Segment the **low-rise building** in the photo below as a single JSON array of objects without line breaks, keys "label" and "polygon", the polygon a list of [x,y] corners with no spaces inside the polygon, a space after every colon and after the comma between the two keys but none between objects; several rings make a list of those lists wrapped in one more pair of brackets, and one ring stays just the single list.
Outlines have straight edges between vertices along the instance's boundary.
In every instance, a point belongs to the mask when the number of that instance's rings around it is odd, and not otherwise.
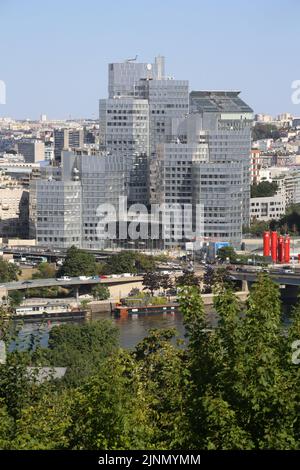
[{"label": "low-rise building", "polygon": [[271,197],[265,197],[251,198],[250,203],[250,217],[252,221],[255,220],[268,221],[272,219],[276,220],[281,218],[284,214],[286,209],[286,204],[284,196],[282,194],[278,194]]}]

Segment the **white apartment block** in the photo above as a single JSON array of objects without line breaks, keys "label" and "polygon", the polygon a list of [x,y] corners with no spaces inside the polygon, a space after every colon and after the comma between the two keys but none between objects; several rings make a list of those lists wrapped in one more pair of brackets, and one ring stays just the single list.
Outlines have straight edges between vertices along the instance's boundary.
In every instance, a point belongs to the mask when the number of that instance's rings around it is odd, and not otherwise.
[{"label": "white apartment block", "polygon": [[272,219],[276,220],[280,218],[285,214],[286,204],[284,196],[281,194],[270,197],[265,197],[251,198],[250,203],[250,216],[251,220],[268,221]]},{"label": "white apartment block", "polygon": [[18,237],[25,238],[28,234],[28,207],[29,193],[27,189],[20,185],[14,180],[8,176],[0,172],[0,237],[7,238]]}]

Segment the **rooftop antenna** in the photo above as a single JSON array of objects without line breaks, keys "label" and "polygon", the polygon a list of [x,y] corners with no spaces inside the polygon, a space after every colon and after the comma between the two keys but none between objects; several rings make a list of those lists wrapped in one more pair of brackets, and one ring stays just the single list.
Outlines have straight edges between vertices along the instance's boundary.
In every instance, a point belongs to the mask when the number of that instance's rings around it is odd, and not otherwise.
[{"label": "rooftop antenna", "polygon": [[132,62],[137,60],[138,56],[137,54],[135,57],[136,58],[130,58],[125,60],[126,63]]}]

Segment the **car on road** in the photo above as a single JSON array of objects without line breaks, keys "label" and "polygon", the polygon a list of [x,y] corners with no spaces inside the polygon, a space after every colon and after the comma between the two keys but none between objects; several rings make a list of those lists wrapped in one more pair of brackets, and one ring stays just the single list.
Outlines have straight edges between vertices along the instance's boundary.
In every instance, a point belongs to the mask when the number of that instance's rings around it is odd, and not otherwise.
[{"label": "car on road", "polygon": [[63,276],[59,278],[56,278],[57,281],[70,281],[71,279],[71,277],[67,276]]},{"label": "car on road", "polygon": [[79,276],[79,279],[82,280],[89,280],[93,278],[90,276]]},{"label": "car on road", "polygon": [[22,282],[23,285],[28,284],[30,284],[34,281],[26,280]]}]

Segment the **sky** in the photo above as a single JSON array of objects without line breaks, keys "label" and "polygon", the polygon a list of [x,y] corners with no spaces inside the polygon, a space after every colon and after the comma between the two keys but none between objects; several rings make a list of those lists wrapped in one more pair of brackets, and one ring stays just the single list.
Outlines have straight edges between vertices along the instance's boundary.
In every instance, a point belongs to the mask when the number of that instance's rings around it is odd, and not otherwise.
[{"label": "sky", "polygon": [[153,62],[154,57],[160,54],[166,56],[166,72],[175,78],[190,80],[190,90],[241,90],[241,96],[255,111],[275,115],[282,112],[288,112],[300,117],[300,104],[293,104],[291,84],[295,80],[300,80],[299,54],[300,38],[300,0],[175,0],[0,0],[0,80],[6,84],[6,104],[0,104],[0,117],[7,116],[18,119],[28,118],[37,119],[43,113],[51,119],[82,118],[98,118],[98,99],[107,97],[107,63],[118,62],[138,55],[138,62]]}]

